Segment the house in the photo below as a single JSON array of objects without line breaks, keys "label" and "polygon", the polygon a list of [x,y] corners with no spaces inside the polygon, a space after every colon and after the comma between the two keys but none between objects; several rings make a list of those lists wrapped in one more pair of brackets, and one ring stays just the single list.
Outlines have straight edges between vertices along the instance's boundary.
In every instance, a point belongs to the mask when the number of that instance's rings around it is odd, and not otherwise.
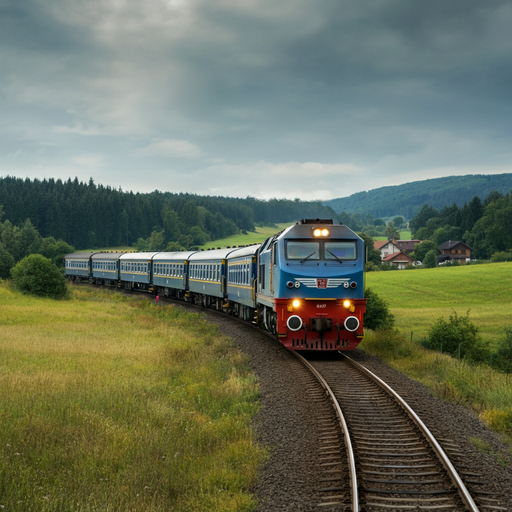
[{"label": "house", "polygon": [[422,242],[420,241],[422,240],[415,239],[411,239],[413,240],[393,240],[394,243],[399,249],[407,254],[409,254],[414,251],[416,245]]},{"label": "house", "polygon": [[407,254],[403,251],[398,251],[383,258],[383,262],[387,262],[391,264],[397,265],[399,269],[403,269],[407,266],[414,262],[414,259]]},{"label": "house", "polygon": [[384,260],[384,258],[396,252],[400,252],[400,248],[396,245],[396,241],[392,240],[388,240],[384,241],[374,241],[374,249],[381,251],[381,259]]},{"label": "house", "polygon": [[471,254],[472,248],[468,246],[468,245],[461,241],[451,241],[451,240],[439,245],[439,249],[441,252],[440,256],[438,256],[438,262],[444,262],[450,260],[457,260],[461,263],[469,262],[471,259]]}]

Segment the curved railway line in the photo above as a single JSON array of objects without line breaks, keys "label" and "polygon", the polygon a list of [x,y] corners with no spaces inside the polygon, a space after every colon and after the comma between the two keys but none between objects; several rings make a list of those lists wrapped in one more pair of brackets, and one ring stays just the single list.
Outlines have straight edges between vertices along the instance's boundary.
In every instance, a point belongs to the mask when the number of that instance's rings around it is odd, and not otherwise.
[{"label": "curved railway line", "polygon": [[[297,357],[307,371],[308,377],[303,382],[309,399],[316,403],[319,412],[315,418],[318,453],[317,467],[311,473],[311,478],[316,479],[316,509],[323,511],[384,511],[419,510],[432,511],[464,510],[473,512],[486,510],[505,511],[501,497],[490,490],[484,474],[471,465],[466,465],[465,457],[455,439],[434,437],[419,417],[403,399],[378,377],[348,356],[340,353],[326,360],[323,353],[306,353],[307,359],[297,352],[286,352]],[[187,304],[190,308],[210,313],[215,316],[237,320],[247,327],[253,327],[265,336],[275,341],[273,336],[244,321],[204,307]],[[162,298],[162,302],[184,305],[181,301]]]},{"label": "curved railway line", "polygon": [[[377,376],[343,353],[334,372],[331,363],[309,361],[299,354],[294,353],[313,374],[332,401],[344,440],[346,461],[343,468],[333,459],[337,456],[332,449],[325,452],[325,459],[332,458],[332,466],[329,486],[321,489],[325,495],[319,505],[324,510],[398,510],[466,510],[474,512],[481,510],[506,510],[485,489],[486,483],[482,474],[467,472],[459,475],[446,452],[450,449],[452,458],[460,455],[456,444],[448,439],[441,440],[446,447],[446,451],[430,432],[423,422],[402,398]],[[467,488],[466,484],[471,484],[471,493]]]}]

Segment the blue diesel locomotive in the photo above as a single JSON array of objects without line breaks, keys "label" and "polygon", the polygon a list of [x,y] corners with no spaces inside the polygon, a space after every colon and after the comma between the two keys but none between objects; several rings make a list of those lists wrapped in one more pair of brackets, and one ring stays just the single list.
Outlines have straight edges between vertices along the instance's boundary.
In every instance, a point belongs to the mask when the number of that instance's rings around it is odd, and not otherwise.
[{"label": "blue diesel locomotive", "polygon": [[75,253],[65,256],[65,271],[69,280],[111,285],[131,290],[135,289],[165,296],[177,298],[206,307],[211,307],[255,323],[272,334],[290,350],[353,350],[363,338],[363,317],[366,305],[364,297],[364,275],[365,249],[363,240],[345,225],[334,225],[331,220],[305,219],[266,240],[262,243],[246,247],[202,251],[129,253]]}]

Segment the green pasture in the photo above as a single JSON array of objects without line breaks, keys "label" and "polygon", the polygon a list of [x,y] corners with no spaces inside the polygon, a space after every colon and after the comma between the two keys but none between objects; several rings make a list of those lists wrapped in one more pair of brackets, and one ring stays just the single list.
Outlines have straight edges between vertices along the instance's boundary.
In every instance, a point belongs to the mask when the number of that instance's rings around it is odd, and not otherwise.
[{"label": "green pasture", "polygon": [[221,247],[221,248],[251,245],[261,243],[271,236],[283,230],[294,223],[283,223],[275,225],[278,227],[256,227],[256,232],[247,232],[247,234],[240,234],[222,239],[211,241],[199,247],[205,249]]},{"label": "green pasture", "polygon": [[[401,240],[410,240],[412,235],[411,236],[411,231],[407,229],[403,230],[399,230]],[[389,239],[385,236],[376,236],[372,238],[376,241],[383,241]]]},{"label": "green pasture", "polygon": [[492,347],[503,334],[503,327],[512,325],[512,262],[492,264],[410,270],[379,272],[370,272],[366,274],[366,286],[371,288],[388,302],[391,312],[395,315],[397,327],[408,337],[412,331],[414,340],[426,336],[430,326],[437,318],[444,316],[446,320],[455,311],[462,316],[470,309],[470,320],[479,327],[482,336],[490,341]]},{"label": "green pasture", "polygon": [[255,478],[257,467],[267,455],[253,441],[251,421],[258,408],[258,388],[242,354],[223,336],[197,314],[186,313],[174,306],[157,306],[144,297],[127,298],[119,293],[74,286],[72,300],[56,301],[22,295],[0,282],[0,509],[12,511],[188,511],[251,511],[255,501],[248,492]]}]

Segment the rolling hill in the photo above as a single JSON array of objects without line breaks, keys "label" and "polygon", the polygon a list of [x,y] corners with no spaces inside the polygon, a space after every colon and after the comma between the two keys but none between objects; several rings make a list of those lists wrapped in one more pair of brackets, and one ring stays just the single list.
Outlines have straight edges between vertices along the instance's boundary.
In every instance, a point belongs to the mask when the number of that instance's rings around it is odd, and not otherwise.
[{"label": "rolling hill", "polygon": [[344,211],[352,214],[357,212],[363,214],[369,213],[375,217],[386,217],[401,215],[410,220],[422,207],[426,203],[438,209],[454,203],[461,207],[475,196],[479,196],[483,200],[491,191],[495,190],[503,194],[512,191],[512,173],[496,175],[476,175],[454,176],[417,181],[400,185],[383,187],[364,192],[360,192],[347,197],[325,201],[323,204],[332,208],[338,213]]}]

